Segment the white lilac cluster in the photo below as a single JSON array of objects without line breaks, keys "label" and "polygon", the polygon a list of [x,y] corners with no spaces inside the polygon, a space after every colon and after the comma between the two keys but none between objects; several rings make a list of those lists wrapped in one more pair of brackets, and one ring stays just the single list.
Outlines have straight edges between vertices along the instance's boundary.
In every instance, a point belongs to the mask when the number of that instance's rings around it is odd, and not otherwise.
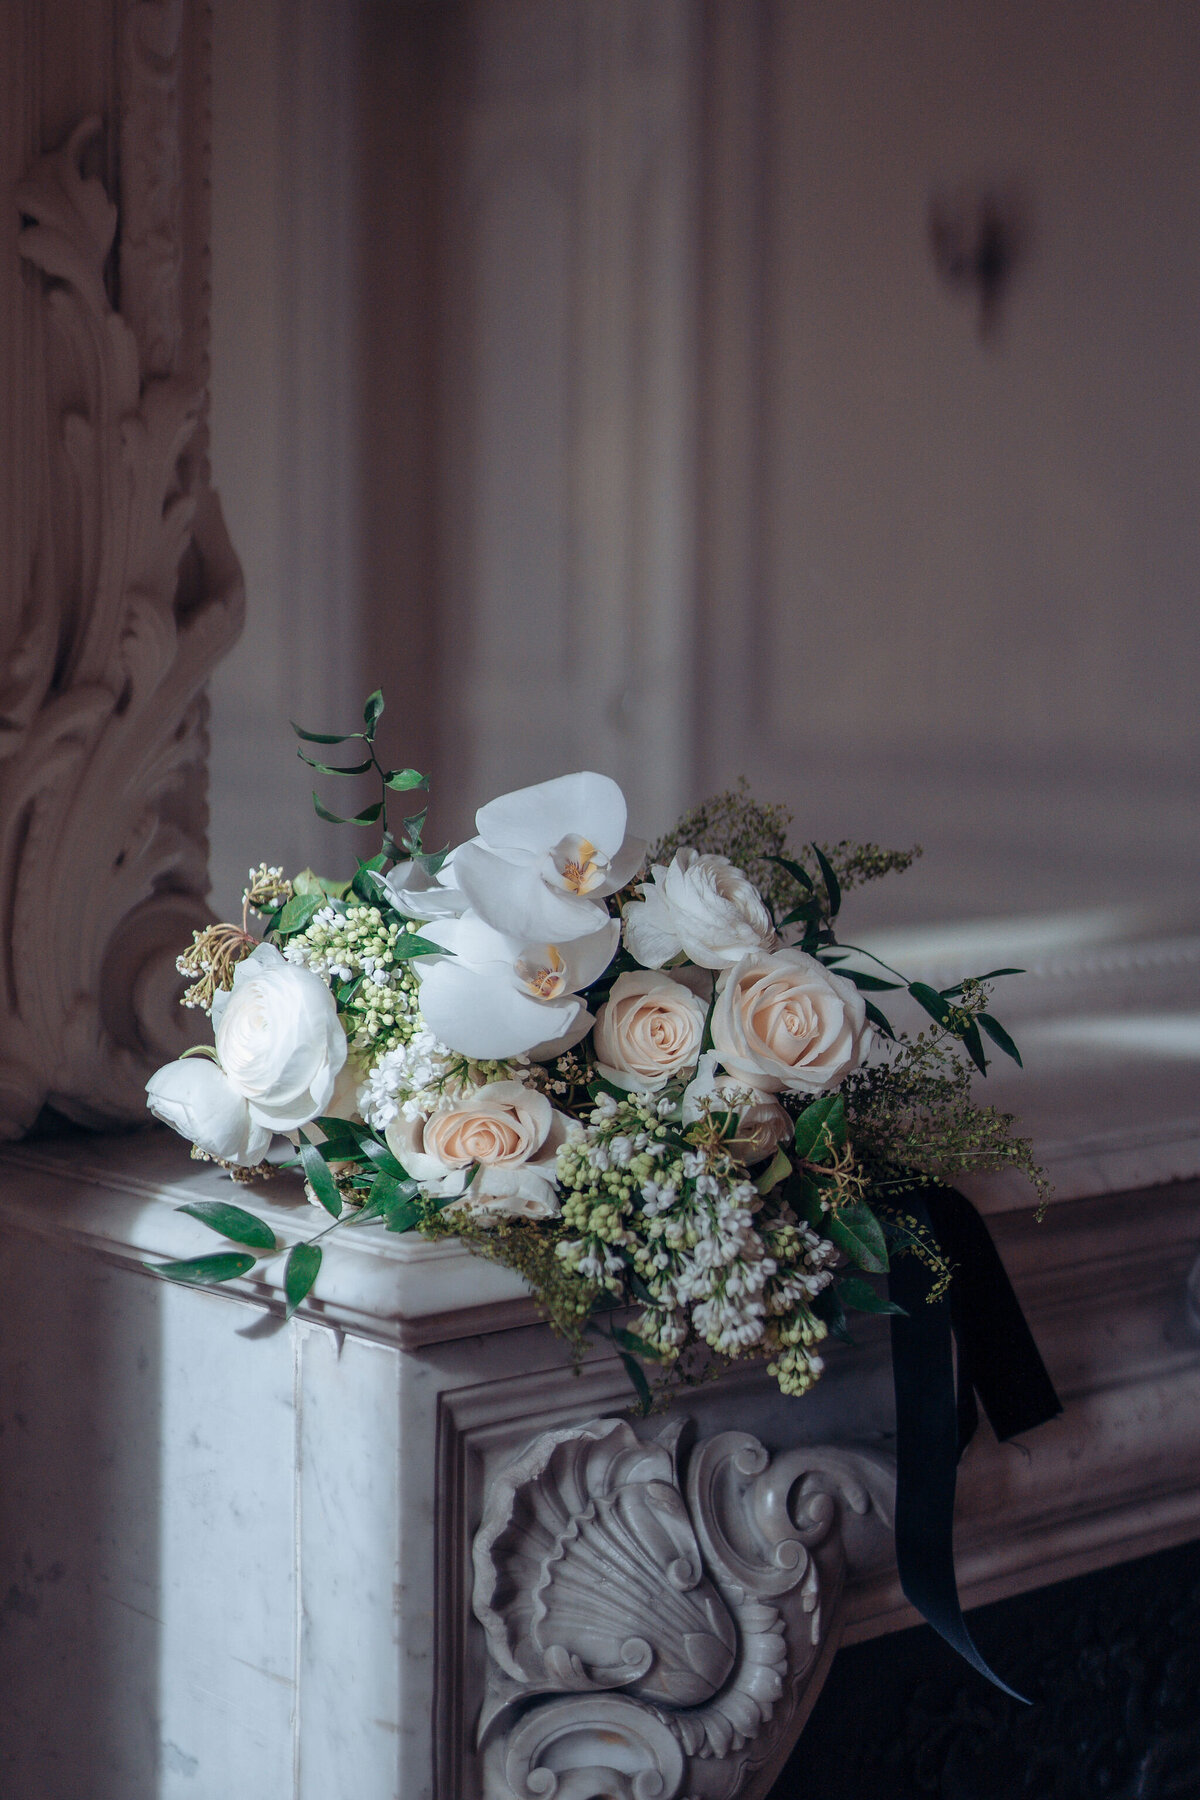
[{"label": "white lilac cluster", "polygon": [[762,1197],[724,1138],[724,1117],[704,1111],[690,1126],[683,1123],[678,1097],[633,1094],[621,1099],[602,1092],[578,1136],[558,1151],[558,1177],[563,1190],[562,1225],[569,1234],[556,1248],[561,1262],[583,1278],[623,1297],[631,1271],[647,1299],[636,1332],[665,1363],[675,1360],[686,1343],[697,1339],[728,1358],[767,1350],[775,1359],[772,1370],[790,1392],[803,1391],[820,1372],[821,1361],[812,1348],[826,1333],[808,1305],[833,1279],[834,1247],[776,1201]]},{"label": "white lilac cluster", "polygon": [[305,929],[288,940],[282,953],[287,961],[313,971],[331,984],[356,983],[355,991],[340,1002],[351,1049],[360,1055],[383,1052],[406,1044],[421,1027],[417,983],[410,960],[395,953],[401,936],[418,931],[411,921],[385,917],[379,907],[337,901],[319,909]]}]

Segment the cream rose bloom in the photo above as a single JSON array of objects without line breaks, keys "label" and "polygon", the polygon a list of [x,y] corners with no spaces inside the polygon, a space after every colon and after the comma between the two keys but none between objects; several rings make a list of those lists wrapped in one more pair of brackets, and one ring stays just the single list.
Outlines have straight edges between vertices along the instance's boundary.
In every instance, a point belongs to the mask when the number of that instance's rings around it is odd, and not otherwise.
[{"label": "cream rose bloom", "polygon": [[[499,1216],[546,1218],[558,1213],[555,1170],[558,1147],[567,1137],[568,1123],[541,1093],[513,1080],[487,1084],[445,1109],[425,1118],[396,1117],[386,1128],[387,1145],[425,1192],[436,1197],[462,1195],[455,1205]],[[478,1174],[467,1189],[468,1171],[477,1164]]]},{"label": "cream rose bloom", "polygon": [[232,989],[216,993],[212,1008],[216,1053],[227,1079],[247,1102],[253,1122],[276,1132],[294,1131],[326,1110],[347,1057],[347,1043],[329,987],[315,972],[287,961],[274,946],[262,944],[236,967]]},{"label": "cream rose bloom", "polygon": [[642,885],[642,898],[628,903],[623,913],[625,942],[632,955],[645,966],[658,969],[682,953],[699,966],[712,970],[731,966],[750,950],[772,947],[777,940],[771,918],[755,886],[727,857],[680,848],[669,866],[653,865],[651,882]]},{"label": "cream rose bloom", "polygon": [[712,1043],[725,1070],[763,1090],[818,1094],[836,1084],[860,1065],[871,1039],[864,1002],[854,985],[799,949],[787,948],[749,954],[719,978],[712,1022]]},{"label": "cream rose bloom", "polygon": [[682,1100],[682,1120],[685,1125],[697,1121],[705,1110],[737,1113],[736,1135],[727,1142],[731,1153],[748,1166],[767,1160],[793,1131],[793,1120],[772,1094],[754,1087],[740,1077],[715,1072],[718,1059],[715,1052],[707,1052],[701,1057],[696,1078],[685,1091]]},{"label": "cream rose bloom", "polygon": [[607,1001],[598,1009],[592,1040],[600,1073],[618,1087],[652,1092],[696,1065],[700,1052],[708,1008],[690,989],[663,971],[641,970],[624,972],[616,978]]}]

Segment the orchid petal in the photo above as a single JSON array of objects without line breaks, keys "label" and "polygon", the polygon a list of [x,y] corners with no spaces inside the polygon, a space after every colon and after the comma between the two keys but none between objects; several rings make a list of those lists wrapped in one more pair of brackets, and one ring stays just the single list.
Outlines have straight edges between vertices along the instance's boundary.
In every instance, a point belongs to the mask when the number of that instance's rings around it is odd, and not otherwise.
[{"label": "orchid petal", "polygon": [[420,1008],[427,1026],[442,1043],[464,1055],[483,1059],[504,1058],[523,1054],[547,1037],[567,1032],[583,1009],[583,1002],[572,996],[560,1002],[539,1001],[514,987],[511,966],[499,964],[469,965],[449,960],[433,959],[420,971]]},{"label": "orchid petal", "polygon": [[613,857],[624,841],[627,813],[626,802],[618,784],[608,776],[581,771],[503,795],[480,808],[476,816],[477,831],[489,846],[519,848],[541,856],[570,834],[578,834],[590,840],[605,857]]},{"label": "orchid petal", "polygon": [[549,887],[541,877],[539,865],[531,860],[517,864],[472,841],[461,846],[456,861],[456,873],[461,889],[478,915],[497,931],[524,942],[561,944],[596,932],[606,916],[601,902],[568,895]]}]

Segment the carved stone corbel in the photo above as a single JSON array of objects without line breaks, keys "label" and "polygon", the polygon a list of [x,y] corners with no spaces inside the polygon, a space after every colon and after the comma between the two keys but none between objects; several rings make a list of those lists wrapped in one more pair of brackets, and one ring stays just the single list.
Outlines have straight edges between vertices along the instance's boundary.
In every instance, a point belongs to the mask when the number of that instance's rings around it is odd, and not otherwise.
[{"label": "carved stone corbel", "polygon": [[[189,301],[183,269],[203,285],[202,255],[185,256],[186,198],[204,174],[187,148],[180,95],[189,9],[179,0],[138,0],[127,8],[122,83],[121,208],[82,164],[102,122],[83,120],[62,148],[38,159],[19,188],[20,254],[35,275],[34,382],[43,424],[24,478],[39,521],[23,593],[12,596],[15,625],[0,674],[0,1134],[20,1135],[46,1101],[81,1123],[141,1122],[147,1070],[180,1052],[187,1040],[173,959],[206,914],[205,680],[240,632],[243,608],[240,571],[207,481],[201,420],[206,396],[202,298]],[[109,295],[110,253],[128,221],[119,267],[129,318],[115,308]]]},{"label": "carved stone corbel", "polygon": [[696,1445],[681,1468],[684,1422],[674,1420],[657,1439],[641,1439],[624,1419],[606,1418],[541,1434],[492,1484],[474,1544],[475,1610],[488,1644],[487,1684],[477,1726],[484,1800],[732,1800],[766,1793],[806,1716],[836,1642],[834,1618],[847,1567],[889,1554],[893,1473],[883,1459],[853,1450],[801,1447],[773,1456],[747,1432],[724,1432]]}]

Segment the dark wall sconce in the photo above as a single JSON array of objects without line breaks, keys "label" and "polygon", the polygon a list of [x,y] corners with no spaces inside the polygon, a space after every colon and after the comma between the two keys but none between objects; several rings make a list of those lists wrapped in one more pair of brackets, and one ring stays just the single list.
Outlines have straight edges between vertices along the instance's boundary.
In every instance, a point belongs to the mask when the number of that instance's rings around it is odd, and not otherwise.
[{"label": "dark wall sconce", "polygon": [[1025,259],[1029,241],[1029,210],[1023,195],[1015,186],[979,185],[935,192],[930,198],[927,219],[929,240],[936,271],[947,287],[970,300],[976,306],[980,340],[985,342],[995,337],[1014,273]]}]

